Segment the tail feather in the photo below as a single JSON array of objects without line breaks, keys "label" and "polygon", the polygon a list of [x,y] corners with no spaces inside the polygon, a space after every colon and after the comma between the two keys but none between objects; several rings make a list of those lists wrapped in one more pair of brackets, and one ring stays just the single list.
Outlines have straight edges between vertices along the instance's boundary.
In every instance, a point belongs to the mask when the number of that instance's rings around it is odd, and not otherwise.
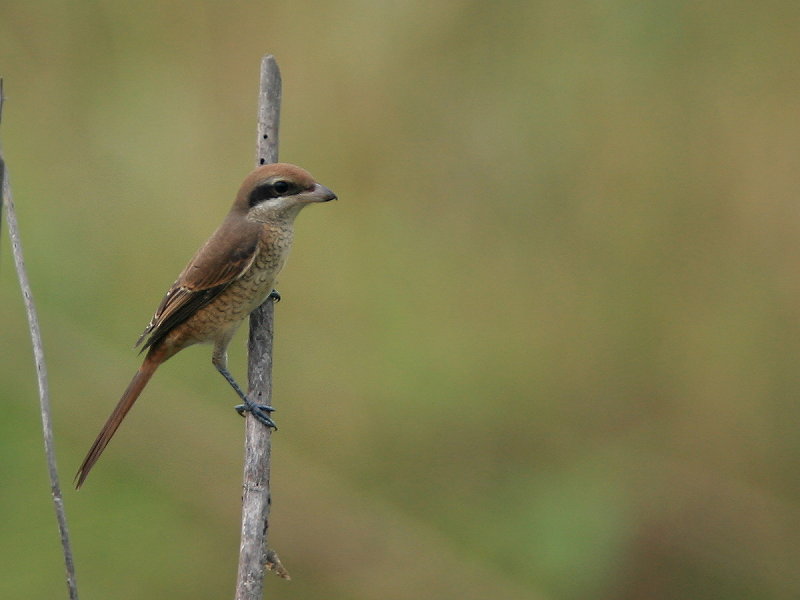
[{"label": "tail feather", "polygon": [[125,417],[161,362],[152,357],[148,356],[132,379],[115,408],[107,420],[83,461],[75,477],[76,489],[81,487],[93,466],[95,464],[117,430]]}]

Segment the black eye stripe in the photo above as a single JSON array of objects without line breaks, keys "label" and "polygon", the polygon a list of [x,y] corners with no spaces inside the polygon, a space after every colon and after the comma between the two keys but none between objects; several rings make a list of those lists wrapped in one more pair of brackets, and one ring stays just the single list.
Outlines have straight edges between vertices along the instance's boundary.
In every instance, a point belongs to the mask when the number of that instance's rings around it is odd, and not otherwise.
[{"label": "black eye stripe", "polygon": [[250,208],[266,200],[286,195],[293,192],[296,186],[292,183],[284,180],[273,181],[275,182],[264,183],[254,188],[251,192],[248,198],[248,204]]}]

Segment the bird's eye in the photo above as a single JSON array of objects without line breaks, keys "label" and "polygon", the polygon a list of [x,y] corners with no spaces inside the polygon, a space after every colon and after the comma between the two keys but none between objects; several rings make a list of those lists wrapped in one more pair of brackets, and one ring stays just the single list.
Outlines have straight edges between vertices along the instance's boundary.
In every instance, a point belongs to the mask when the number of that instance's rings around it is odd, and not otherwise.
[{"label": "bird's eye", "polygon": [[290,186],[288,182],[282,180],[278,180],[273,185],[273,189],[277,194],[282,195],[288,192]]},{"label": "bird's eye", "polygon": [[285,180],[278,180],[273,182],[266,181],[256,186],[250,193],[248,199],[248,203],[249,207],[253,207],[263,202],[285,196],[290,193],[295,193],[298,187],[293,182]]}]

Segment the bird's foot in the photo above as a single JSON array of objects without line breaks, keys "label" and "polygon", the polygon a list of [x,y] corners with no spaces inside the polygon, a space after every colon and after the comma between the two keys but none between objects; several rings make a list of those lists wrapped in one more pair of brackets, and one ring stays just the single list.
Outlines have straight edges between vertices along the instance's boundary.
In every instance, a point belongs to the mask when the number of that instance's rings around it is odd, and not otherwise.
[{"label": "bird's foot", "polygon": [[280,294],[277,290],[273,289],[270,293],[267,298],[268,300],[272,299],[274,303],[280,302],[281,298]]},{"label": "bird's foot", "polygon": [[235,409],[239,415],[244,417],[246,412],[250,412],[258,421],[267,427],[277,430],[277,426],[270,417],[270,413],[274,412],[276,409],[268,405],[260,404],[256,404],[249,401],[245,401],[245,404],[235,406]]}]

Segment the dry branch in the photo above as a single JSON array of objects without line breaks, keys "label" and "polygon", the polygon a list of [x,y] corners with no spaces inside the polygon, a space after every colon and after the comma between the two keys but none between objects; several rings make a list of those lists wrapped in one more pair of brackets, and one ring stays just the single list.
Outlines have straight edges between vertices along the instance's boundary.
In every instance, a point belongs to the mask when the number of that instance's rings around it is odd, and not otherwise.
[{"label": "dry branch", "polygon": [[[275,553],[268,550],[267,540],[270,500],[269,478],[270,474],[271,430],[260,423],[248,412],[246,422],[243,498],[240,553],[235,600],[261,600],[263,596],[263,582],[266,565],[276,565],[275,573],[285,573]],[[272,379],[272,356],[274,317],[273,300],[268,300],[250,315],[249,357],[248,368],[249,396],[255,403],[271,405]],[[278,133],[281,93],[281,78],[277,63],[272,55],[266,55],[261,61],[256,166],[276,162],[278,157]]]},{"label": "dry branch", "polygon": [[[56,465],[46,364],[37,314],[24,262],[19,231],[9,179],[0,145],[0,190],[2,194],[2,203],[5,207],[13,257],[24,301],[33,348],[39,391],[40,407],[44,444],[52,495],[60,536],[66,571],[66,579],[70,600],[79,600],[73,559],[63,499]],[[0,122],[2,122],[2,110],[4,101],[2,77],[0,79]]]}]

